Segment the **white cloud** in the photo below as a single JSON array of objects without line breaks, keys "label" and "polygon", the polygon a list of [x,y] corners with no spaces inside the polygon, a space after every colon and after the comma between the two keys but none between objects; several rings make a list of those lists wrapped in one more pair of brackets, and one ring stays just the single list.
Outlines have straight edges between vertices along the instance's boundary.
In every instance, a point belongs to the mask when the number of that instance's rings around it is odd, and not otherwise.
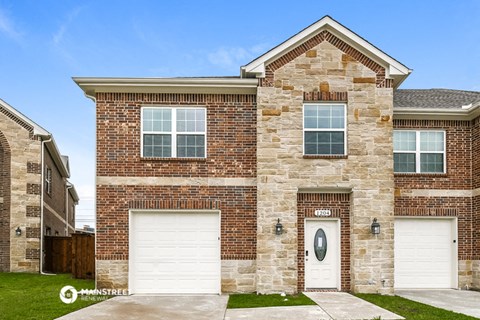
[{"label": "white cloud", "polygon": [[250,48],[236,47],[221,47],[212,52],[207,55],[209,62],[214,65],[225,69],[236,70],[242,65],[244,65],[265,52],[267,47],[267,44],[258,44]]},{"label": "white cloud", "polygon": [[0,9],[0,33],[4,34],[7,37],[12,39],[17,42],[22,42],[23,38],[23,34],[20,31],[19,32],[15,26],[13,21],[9,16],[6,11],[1,8]]},{"label": "white cloud", "polygon": [[68,30],[73,21],[74,21],[81,11],[83,7],[77,7],[68,13],[63,23],[59,27],[52,37],[52,43],[55,50],[62,56],[64,60],[73,65],[76,65],[76,60],[67,48],[67,44],[65,42],[65,38],[68,33]]}]

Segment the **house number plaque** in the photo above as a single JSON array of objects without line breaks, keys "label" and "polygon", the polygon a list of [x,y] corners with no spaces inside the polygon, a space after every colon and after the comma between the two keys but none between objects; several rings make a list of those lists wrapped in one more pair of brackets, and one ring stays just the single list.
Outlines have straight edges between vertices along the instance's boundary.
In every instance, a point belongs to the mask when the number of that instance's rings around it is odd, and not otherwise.
[{"label": "house number plaque", "polygon": [[324,210],[315,210],[315,216],[320,217],[327,217],[331,216],[331,210],[326,209],[328,210],[322,209]]}]

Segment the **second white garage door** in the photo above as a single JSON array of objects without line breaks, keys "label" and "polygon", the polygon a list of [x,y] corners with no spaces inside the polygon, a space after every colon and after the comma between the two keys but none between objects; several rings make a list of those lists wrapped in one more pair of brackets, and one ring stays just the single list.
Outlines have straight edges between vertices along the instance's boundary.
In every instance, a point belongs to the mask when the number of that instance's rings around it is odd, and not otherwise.
[{"label": "second white garage door", "polygon": [[220,261],[219,214],[215,212],[158,212],[132,212],[130,222],[129,286],[131,293],[160,294],[220,293]]},{"label": "second white garage door", "polygon": [[395,288],[452,288],[456,286],[455,275],[456,271],[455,264],[456,258],[454,257],[455,247],[456,233],[454,229],[455,224],[453,219],[430,219],[400,218],[395,220],[395,238],[394,245],[395,263],[394,267],[395,279]]}]

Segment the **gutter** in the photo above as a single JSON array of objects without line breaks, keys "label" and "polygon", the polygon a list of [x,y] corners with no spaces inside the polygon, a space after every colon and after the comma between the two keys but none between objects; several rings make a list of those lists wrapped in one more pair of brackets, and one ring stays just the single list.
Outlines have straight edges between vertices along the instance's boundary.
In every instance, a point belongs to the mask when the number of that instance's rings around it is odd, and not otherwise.
[{"label": "gutter", "polygon": [[67,181],[65,191],[65,211],[66,215],[65,220],[66,227],[65,225],[66,231],[65,237],[66,236],[68,236],[69,232],[69,208],[68,204],[69,196],[69,189],[73,188],[73,185],[71,184]]},{"label": "gutter", "polygon": [[417,108],[393,108],[393,119],[407,119],[430,120],[464,120],[469,121],[474,119],[480,116],[480,103],[479,103],[467,109],[444,109],[436,108],[425,109]]},{"label": "gutter", "polygon": [[94,77],[73,77],[72,79],[84,92],[87,97],[94,96],[97,92],[122,93],[199,93],[210,94],[256,94],[257,87],[258,83],[257,79],[233,77],[188,78],[116,78]]},{"label": "gutter", "polygon": [[48,134],[47,140],[43,140],[43,136],[41,143],[41,178],[40,201],[40,254],[39,273],[43,275],[54,275],[52,274],[43,272],[44,254],[44,191],[45,185],[44,181],[45,177],[45,144],[52,141],[52,136]]}]

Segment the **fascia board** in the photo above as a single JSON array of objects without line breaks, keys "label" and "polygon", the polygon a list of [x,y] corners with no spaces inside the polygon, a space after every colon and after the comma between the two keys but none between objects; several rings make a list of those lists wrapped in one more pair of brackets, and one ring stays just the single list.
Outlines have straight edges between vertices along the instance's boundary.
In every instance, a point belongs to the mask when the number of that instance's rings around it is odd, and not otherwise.
[{"label": "fascia board", "polygon": [[60,153],[56,143],[53,137],[54,136],[50,136],[51,140],[45,143],[45,145],[47,148],[55,164],[59,170],[63,178],[64,177],[69,178],[70,174],[63,161]]},{"label": "fascia board", "polygon": [[423,109],[401,108],[394,108],[393,113],[393,119],[408,119],[431,120],[465,120],[467,121],[472,120],[480,116],[480,103],[475,106],[467,110],[457,109]]},{"label": "fascia board", "polygon": [[255,94],[258,83],[257,79],[239,78],[118,78],[74,77],[73,80],[86,94],[92,96],[97,92],[128,92],[149,93],[153,92],[158,93],[238,93]]},{"label": "fascia board", "polygon": [[410,74],[412,70],[405,66],[353,32],[331,18],[327,16],[308,27],[258,58],[241,68],[248,73],[257,73],[260,71],[264,72],[264,65],[273,60],[304,42],[315,36],[324,30],[328,30],[341,39],[355,48],[381,65],[386,66],[387,71],[390,71],[392,75],[401,75],[406,76]]},{"label": "fascia board", "polygon": [[22,120],[33,128],[33,131],[34,135],[45,136],[50,136],[50,133],[42,127],[29,118],[6,102],[1,99],[0,100],[0,105],[12,113],[17,117]]}]

